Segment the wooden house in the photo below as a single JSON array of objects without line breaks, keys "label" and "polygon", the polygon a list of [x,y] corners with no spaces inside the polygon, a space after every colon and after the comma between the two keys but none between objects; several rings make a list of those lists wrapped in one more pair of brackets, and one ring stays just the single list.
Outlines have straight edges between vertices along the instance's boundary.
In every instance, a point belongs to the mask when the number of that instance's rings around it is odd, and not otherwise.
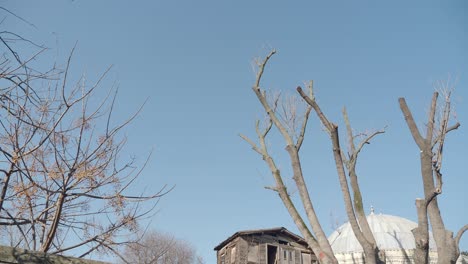
[{"label": "wooden house", "polygon": [[313,264],[318,263],[316,258],[303,238],[289,231],[283,227],[277,228],[242,231],[237,232],[219,244],[214,249],[217,253],[217,264]]}]

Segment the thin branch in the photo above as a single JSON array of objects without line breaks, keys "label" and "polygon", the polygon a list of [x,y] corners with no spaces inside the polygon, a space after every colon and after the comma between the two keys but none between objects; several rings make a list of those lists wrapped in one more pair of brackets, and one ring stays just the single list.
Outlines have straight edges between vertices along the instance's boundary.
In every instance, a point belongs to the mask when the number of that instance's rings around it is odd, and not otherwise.
[{"label": "thin branch", "polygon": [[433,134],[434,131],[435,115],[437,107],[437,103],[438,93],[434,91],[431,103],[431,106],[428,118],[427,130],[426,135],[426,139],[428,142],[432,142]]},{"label": "thin branch", "polygon": [[[296,145],[297,150],[299,151],[302,145],[305,135],[307,125],[309,118],[310,113],[312,109],[312,106],[308,104],[307,105],[306,112],[305,112],[303,120],[301,127]],[[308,86],[309,92],[310,92],[310,96],[313,96],[313,81],[311,80]]]},{"label": "thin branch", "polygon": [[[458,121],[457,123],[447,128],[445,134],[446,134],[454,130],[456,130],[460,127],[460,123]],[[439,133],[435,138],[433,142],[432,147],[433,147],[438,144],[442,135]]]},{"label": "thin branch", "polygon": [[260,88],[260,83],[262,75],[263,75],[264,69],[267,64],[269,60],[276,52],[277,51],[273,49],[265,58],[262,63],[258,64],[259,68],[257,75],[257,76],[254,87]]},{"label": "thin branch", "polygon": [[370,140],[377,135],[385,133],[385,130],[379,130],[372,133],[362,140],[359,144],[357,148],[355,153],[358,154],[362,149],[364,145],[369,144]]},{"label": "thin branch", "polygon": [[239,134],[239,136],[249,144],[251,145],[252,149],[256,152],[261,155],[263,155],[263,154],[253,141],[249,139],[249,138],[242,134]]},{"label": "thin branch", "polygon": [[1,10],[3,10],[8,13],[12,15],[18,19],[32,27],[34,27],[36,30],[37,28],[34,24],[30,22],[18,15],[13,12],[12,12],[6,8],[2,7],[0,7]]}]

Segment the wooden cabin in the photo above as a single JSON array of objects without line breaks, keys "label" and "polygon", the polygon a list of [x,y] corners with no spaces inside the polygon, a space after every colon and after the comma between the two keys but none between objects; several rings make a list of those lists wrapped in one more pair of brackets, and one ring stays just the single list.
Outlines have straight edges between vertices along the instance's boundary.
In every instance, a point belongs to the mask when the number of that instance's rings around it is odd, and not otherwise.
[{"label": "wooden cabin", "polygon": [[318,262],[315,256],[312,252],[303,238],[289,231],[283,227],[277,228],[242,231],[237,232],[219,244],[214,249],[217,253],[217,264],[314,264]]}]

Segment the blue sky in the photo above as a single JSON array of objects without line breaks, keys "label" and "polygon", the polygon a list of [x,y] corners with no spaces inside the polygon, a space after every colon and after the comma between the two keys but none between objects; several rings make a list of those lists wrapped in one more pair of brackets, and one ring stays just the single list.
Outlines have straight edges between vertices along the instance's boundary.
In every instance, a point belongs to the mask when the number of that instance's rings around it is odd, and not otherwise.
[{"label": "blue sky", "polygon": [[[102,88],[103,92],[115,82],[119,87],[118,107],[115,117],[123,120],[149,98],[143,112],[126,131],[129,140],[125,155],[133,155],[142,160],[154,147],[154,153],[136,189],[158,189],[165,184],[177,187],[161,200],[151,226],[192,242],[208,263],[216,263],[213,247],[238,230],[283,226],[298,233],[276,194],[262,188],[274,182],[261,158],[239,137],[239,132],[254,138],[254,121],[265,116],[251,89],[255,77],[251,66],[253,58],[266,55],[272,47],[278,50],[264,75],[264,87],[292,94],[296,86],[313,78],[319,102],[331,119],[342,124],[340,114],[343,106],[347,107],[353,126],[357,131],[387,127],[387,132],[373,141],[361,154],[358,170],[366,208],[373,205],[377,213],[392,214],[416,220],[414,199],[421,196],[422,188],[419,172],[419,152],[410,135],[398,106],[397,98],[405,96],[421,126],[424,122],[435,81],[449,78],[457,84],[454,102],[457,117],[462,125],[459,130],[451,133],[446,143],[444,169],[444,193],[438,198],[447,227],[456,232],[467,221],[468,177],[462,165],[467,161],[468,87],[468,3],[462,0],[443,1],[146,1],[74,0],[21,1],[3,0],[2,5],[36,25],[32,27],[8,15],[1,29],[20,33],[52,49],[48,53],[62,61],[78,41],[72,69],[75,78],[85,72],[88,79],[94,80],[112,64],[113,68]],[[331,233],[334,221],[344,222],[346,218],[328,139],[314,116],[303,149],[303,162],[314,203],[327,234]],[[290,187],[294,189],[288,171],[288,161],[283,152],[284,143],[274,136],[270,142]],[[462,239],[462,250],[468,250],[468,240]]]}]

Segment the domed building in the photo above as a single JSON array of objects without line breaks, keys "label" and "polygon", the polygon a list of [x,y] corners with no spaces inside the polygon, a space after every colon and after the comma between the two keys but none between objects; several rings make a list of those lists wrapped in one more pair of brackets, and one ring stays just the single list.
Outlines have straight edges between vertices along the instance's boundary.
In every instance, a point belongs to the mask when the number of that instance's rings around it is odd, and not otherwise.
[{"label": "domed building", "polygon": [[[387,263],[414,263],[413,258],[415,246],[415,241],[411,230],[417,227],[417,223],[411,221],[404,218],[390,215],[376,214],[372,211],[366,218],[372,231],[375,239],[380,250],[384,252]],[[337,258],[340,264],[352,264],[365,263],[364,254],[363,250],[352,230],[349,222],[340,227],[331,234],[328,239]],[[437,263],[437,253],[434,239],[430,232],[429,253],[430,263]],[[460,259],[457,263],[467,263]]]},{"label": "domed building", "polygon": [[[282,227],[277,228],[261,229],[238,231],[215,247],[217,258],[217,264],[317,264],[318,260],[304,239]],[[387,264],[413,264],[415,242],[411,230],[417,227],[417,223],[400,217],[375,213],[373,211],[367,216],[367,220],[373,233],[379,248],[384,254]],[[346,223],[333,232],[328,239],[339,264],[358,264],[365,263],[364,253],[362,248],[355,236],[349,223]],[[430,264],[437,264],[437,253],[433,237],[430,232],[430,250],[429,254]],[[467,258],[463,256],[458,259],[457,264],[468,264]]]}]

